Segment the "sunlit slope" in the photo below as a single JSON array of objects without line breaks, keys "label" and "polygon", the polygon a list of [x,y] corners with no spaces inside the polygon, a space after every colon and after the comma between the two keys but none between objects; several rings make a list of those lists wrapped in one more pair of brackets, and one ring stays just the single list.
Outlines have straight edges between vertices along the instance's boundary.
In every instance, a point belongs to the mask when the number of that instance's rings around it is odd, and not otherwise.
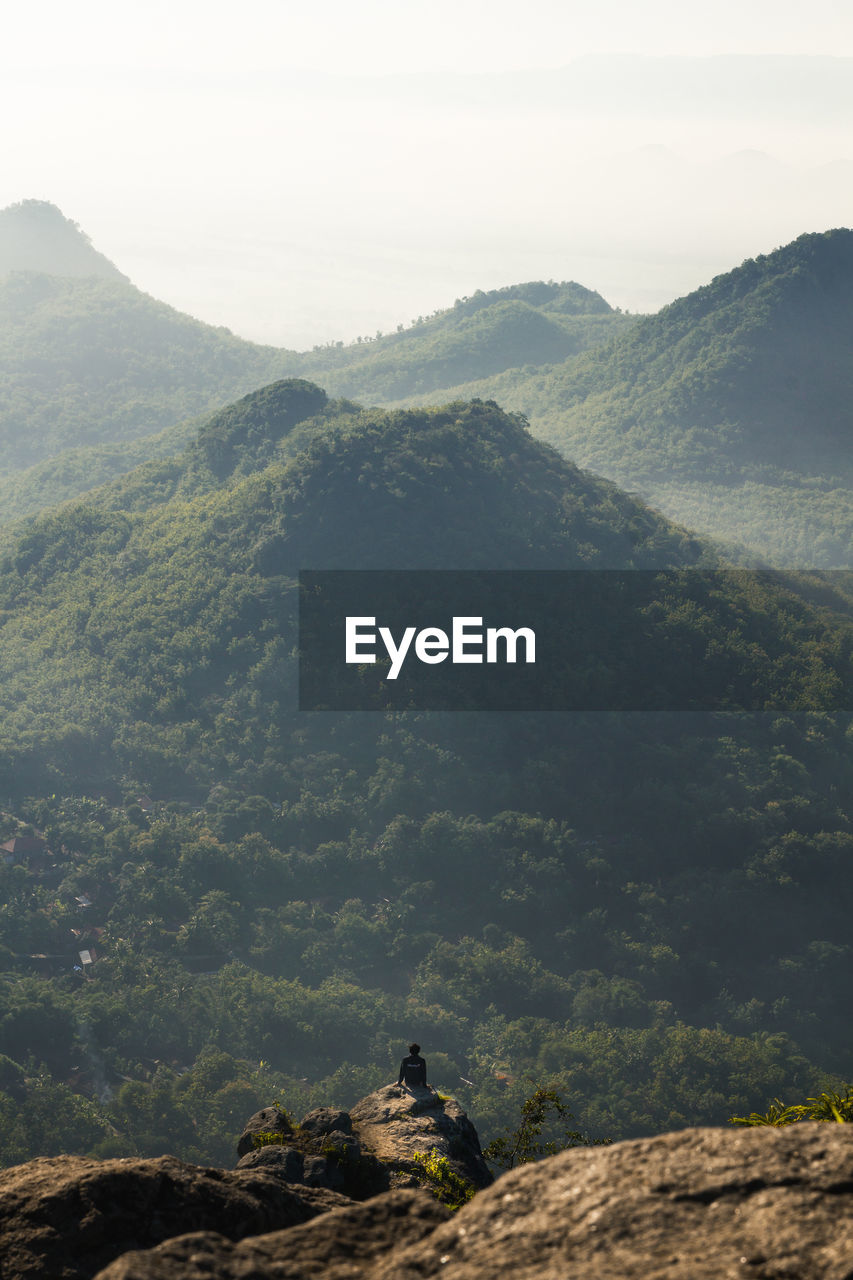
[{"label": "sunlit slope", "polygon": [[747,543],[759,556],[778,564],[836,566],[853,564],[853,503],[850,498],[853,385],[853,231],[842,229],[802,237],[777,251],[748,262],[650,317],[639,319],[626,333],[576,359],[538,370],[513,371],[453,389],[455,394],[492,396],[508,408],[528,414],[533,430],[574,460],[645,496],[673,517],[715,536]]},{"label": "sunlit slope", "polygon": [[95,279],[62,279],[24,273],[0,282],[0,462],[10,471],[5,481],[0,474],[0,523],[77,495],[130,469],[143,460],[177,452],[195,428],[189,419],[279,375],[297,373],[321,379],[331,391],[374,403],[523,364],[535,365],[562,359],[604,339],[627,320],[582,286],[529,285],[485,294],[386,338],[325,348],[305,355],[248,344],[225,331],[200,323],[138,292],[129,282]]},{"label": "sunlit slope", "polygon": [[553,381],[536,428],[579,461],[645,493],[669,514],[717,536],[752,544],[758,554],[780,565],[849,566],[853,561],[853,502],[850,491],[853,418],[853,231],[840,230],[802,237],[782,249],[748,263],[638,325],[605,354],[587,356],[582,369]]},{"label": "sunlit slope", "polygon": [[523,363],[538,366],[586,350],[626,323],[598,294],[575,283],[534,282],[476,294],[390,335],[333,343],[303,354],[243,341],[225,329],[204,324],[140,292],[89,240],[85,233],[51,204],[30,199],[0,212],[0,523],[78,495],[148,459],[178,452],[193,430],[186,422],[282,375],[304,375],[321,380],[335,394],[354,395],[365,402],[382,402],[465,379],[486,377]]},{"label": "sunlit slope", "polygon": [[92,277],[60,277],[31,272],[13,272],[0,282],[0,466],[6,469],[24,468],[73,447],[129,442],[223,403],[284,371],[293,363],[288,354],[249,343],[182,314],[140,292],[128,282]]},{"label": "sunlit slope", "polygon": [[853,412],[853,231],[839,230],[801,238],[776,252],[748,262],[638,324],[608,348],[589,355],[562,378],[556,371],[540,409],[540,427],[587,466],[619,470],[634,480],[689,479],[727,481],[744,468],[767,472],[813,474],[849,470]]},{"label": "sunlit slope", "polygon": [[318,376],[332,392],[374,402],[387,402],[425,394],[511,369],[537,367],[571,358],[604,341],[631,323],[630,318],[613,310],[600,295],[576,283],[532,282],[476,294],[394,333],[346,346],[328,346],[305,355],[303,369],[309,376]]}]

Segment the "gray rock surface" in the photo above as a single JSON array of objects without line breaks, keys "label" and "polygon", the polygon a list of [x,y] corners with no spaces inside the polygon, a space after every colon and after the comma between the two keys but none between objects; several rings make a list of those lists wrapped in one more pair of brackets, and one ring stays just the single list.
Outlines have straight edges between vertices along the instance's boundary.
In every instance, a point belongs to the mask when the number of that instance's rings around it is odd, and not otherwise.
[{"label": "gray rock surface", "polygon": [[[218,1280],[488,1280],[506,1275],[515,1280],[851,1280],[853,1276],[853,1125],[802,1123],[784,1128],[690,1130],[603,1148],[578,1148],[507,1174],[453,1216],[425,1190],[385,1192],[360,1203],[343,1202],[327,1190],[291,1186],[262,1165],[231,1172],[186,1166],[176,1159],[96,1161],[69,1157],[41,1160],[0,1173],[0,1275],[6,1280]],[[381,1090],[350,1113],[360,1143],[373,1131],[391,1159],[394,1115],[411,1139],[410,1119],[429,1116],[430,1106],[399,1112],[389,1097],[387,1117]],[[300,1155],[280,1147],[271,1167]]]},{"label": "gray rock surface", "polygon": [[236,1166],[238,1170],[247,1169],[261,1169],[267,1172],[274,1173],[290,1183],[302,1183],[304,1179],[304,1169],[305,1157],[301,1151],[291,1146],[271,1145],[252,1151],[240,1158]]},{"label": "gray rock surface", "polygon": [[233,1239],[302,1223],[340,1202],[328,1192],[284,1186],[281,1179],[261,1170],[226,1171],[189,1165],[174,1158],[97,1160],[79,1157],[63,1156],[36,1160],[0,1172],[0,1274],[3,1280],[86,1280],[118,1255],[132,1248],[146,1248],[188,1230],[214,1229]]},{"label": "gray rock surface", "polygon": [[271,1106],[262,1109],[253,1115],[246,1123],[243,1133],[238,1142],[237,1151],[239,1158],[254,1150],[254,1139],[257,1134],[266,1133],[289,1134],[292,1130],[292,1125],[289,1117],[276,1106]]},{"label": "gray rock surface", "polygon": [[307,1133],[319,1136],[339,1131],[348,1134],[352,1133],[352,1124],[350,1116],[347,1112],[331,1108],[318,1108],[308,1113],[300,1123],[300,1129]]},{"label": "gray rock surface", "polygon": [[853,1274],[853,1126],[828,1123],[798,1124],[784,1128],[692,1130],[600,1148],[579,1148],[511,1172],[476,1197],[449,1222],[412,1247],[394,1250],[373,1270],[375,1280],[441,1276],[443,1280],[491,1280],[505,1274],[515,1280],[797,1280],[848,1280]]},{"label": "gray rock surface", "polygon": [[363,1150],[373,1155],[389,1169],[392,1185],[409,1185],[417,1172],[415,1153],[426,1154],[433,1150],[440,1156],[446,1157],[453,1171],[477,1188],[488,1187],[494,1179],[483,1158],[477,1131],[455,1099],[442,1097],[427,1089],[408,1090],[391,1084],[370,1094],[355,1105],[350,1112],[354,1132]]},{"label": "gray rock surface", "polygon": [[[298,1125],[292,1127],[287,1117],[273,1107],[263,1109],[249,1120],[238,1145],[238,1168],[259,1167],[276,1171],[289,1182],[301,1182],[308,1186],[324,1187],[362,1201],[390,1189],[423,1185],[424,1176],[414,1157],[432,1152],[447,1159],[453,1171],[477,1189],[489,1185],[493,1178],[482,1157],[477,1132],[457,1102],[425,1088],[411,1090],[392,1085],[381,1088],[363,1099],[349,1112],[324,1107],[308,1113]],[[253,1136],[260,1132],[280,1132],[284,1137],[279,1152],[291,1149],[291,1156],[261,1154],[275,1147],[254,1149]]]},{"label": "gray rock surface", "polygon": [[312,1223],[234,1243],[219,1234],[207,1232],[181,1236],[150,1250],[127,1253],[99,1273],[96,1280],[263,1280],[352,1280],[373,1275],[377,1260],[388,1256],[394,1248],[420,1240],[449,1218],[449,1212],[426,1192],[390,1192],[362,1204],[353,1204],[324,1215],[312,1231]]},{"label": "gray rock surface", "polygon": [[[347,1187],[346,1169],[335,1160],[322,1155],[308,1156],[304,1158],[303,1182],[308,1187],[326,1188],[337,1193],[354,1198],[363,1199],[368,1198],[366,1194],[360,1195],[349,1194]],[[354,1192],[359,1189],[350,1185],[349,1191]]]}]

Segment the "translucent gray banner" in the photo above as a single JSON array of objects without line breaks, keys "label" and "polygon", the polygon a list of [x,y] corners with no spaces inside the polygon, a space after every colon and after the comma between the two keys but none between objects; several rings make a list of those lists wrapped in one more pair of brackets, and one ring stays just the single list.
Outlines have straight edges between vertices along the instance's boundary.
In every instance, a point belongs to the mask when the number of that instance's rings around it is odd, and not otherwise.
[{"label": "translucent gray banner", "polygon": [[853,708],[853,577],[847,573],[693,569],[676,571],[307,571],[300,574],[300,710],[733,711],[839,710]]}]

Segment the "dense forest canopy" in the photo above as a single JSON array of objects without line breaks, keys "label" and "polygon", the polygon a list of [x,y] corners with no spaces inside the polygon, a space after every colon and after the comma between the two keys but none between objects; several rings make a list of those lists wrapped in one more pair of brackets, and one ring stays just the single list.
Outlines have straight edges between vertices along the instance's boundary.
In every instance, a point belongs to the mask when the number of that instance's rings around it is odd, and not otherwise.
[{"label": "dense forest canopy", "polygon": [[[599,1136],[626,1136],[762,1110],[771,1096],[803,1096],[849,1075],[853,1043],[843,1000],[850,960],[851,718],[840,710],[732,715],[301,713],[295,710],[294,576],[303,567],[675,567],[715,563],[715,550],[610,484],[579,470],[530,434],[523,420],[484,400],[413,411],[364,410],[298,378],[268,386],[205,420],[182,453],[144,465],[92,495],[16,527],[0,564],[0,791],[8,859],[0,868],[0,1109],[4,1161],[57,1151],[162,1152],[228,1162],[240,1122],[275,1093],[294,1109],[348,1102],[391,1076],[409,1037],[425,1045],[433,1081],[459,1096],[486,1137],[513,1116],[531,1078],[558,1086],[584,1128]],[[728,605],[736,634],[752,645],[772,635],[807,666],[844,653],[845,583],[829,594],[816,583],[773,589],[760,582]],[[660,606],[697,652],[696,679],[703,679],[707,617],[675,595]]]}]

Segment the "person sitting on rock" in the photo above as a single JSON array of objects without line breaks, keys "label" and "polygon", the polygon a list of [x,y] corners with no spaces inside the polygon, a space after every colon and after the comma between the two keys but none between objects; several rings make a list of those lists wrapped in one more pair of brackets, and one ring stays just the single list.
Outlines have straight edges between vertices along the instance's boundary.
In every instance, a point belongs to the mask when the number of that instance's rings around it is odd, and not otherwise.
[{"label": "person sitting on rock", "polygon": [[407,1089],[420,1088],[431,1088],[427,1085],[426,1072],[426,1062],[420,1055],[420,1046],[416,1043],[411,1043],[409,1047],[409,1055],[402,1060],[398,1080],[398,1086],[405,1085]]}]

